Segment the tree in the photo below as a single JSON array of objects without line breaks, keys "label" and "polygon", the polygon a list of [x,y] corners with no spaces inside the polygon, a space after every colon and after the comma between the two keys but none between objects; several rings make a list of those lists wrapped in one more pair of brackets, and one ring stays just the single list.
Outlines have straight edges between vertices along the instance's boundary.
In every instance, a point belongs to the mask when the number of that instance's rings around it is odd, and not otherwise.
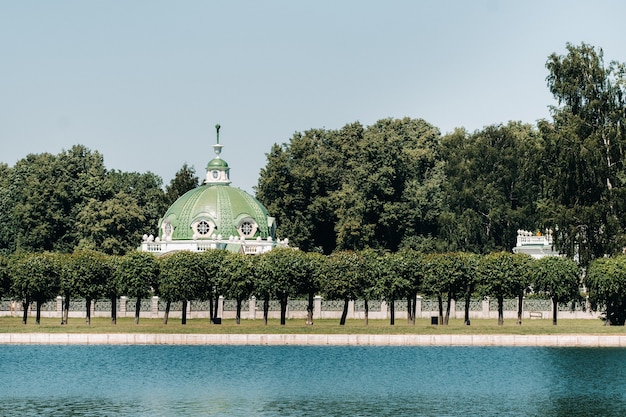
[{"label": "tree", "polygon": [[0,255],[4,254],[6,257],[15,250],[16,223],[14,218],[12,215],[12,206],[10,188],[10,176],[11,170],[8,165],[4,163],[0,163]]},{"label": "tree", "polygon": [[70,258],[65,259],[69,262],[69,275],[71,275],[71,284],[76,295],[80,296],[85,300],[86,314],[86,320],[87,324],[91,324],[91,305],[92,301],[104,296],[108,279],[111,275],[111,268],[106,256],[101,253],[93,251],[75,251]]},{"label": "tree", "polygon": [[103,186],[104,191],[99,197],[87,199],[83,208],[76,216],[77,222],[76,229],[81,239],[77,244],[80,249],[96,250],[113,255],[122,255],[135,249],[142,235],[150,233],[167,207],[165,195],[161,189],[161,179],[152,173],[139,174],[116,171],[109,171],[106,176]]},{"label": "tree", "polygon": [[589,300],[594,310],[604,309],[605,319],[605,324],[610,325],[624,325],[626,321],[626,257],[622,256],[618,256],[613,258],[599,258],[592,261],[589,266],[585,279],[585,284],[587,285],[589,293]]},{"label": "tree", "polygon": [[277,217],[279,234],[289,236],[294,245],[305,251],[318,251],[328,254],[336,250],[360,250],[368,247],[396,251],[405,239],[411,239],[416,235],[430,236],[436,233],[438,212],[442,200],[440,186],[444,178],[438,152],[439,144],[439,131],[424,120],[402,119],[384,119],[365,129],[360,123],[348,124],[338,131],[315,129],[302,133],[296,133],[288,144],[274,145],[267,157],[269,162],[261,172],[256,196]]},{"label": "tree", "polygon": [[187,301],[196,297],[200,291],[199,284],[203,278],[204,273],[200,259],[200,254],[187,251],[182,251],[169,254],[159,259],[159,280],[158,293],[166,302],[166,308],[164,318],[164,324],[168,323],[169,314],[172,301],[182,301],[182,307],[181,324],[186,325]]},{"label": "tree", "polygon": [[11,294],[22,301],[23,313],[22,323],[27,324],[28,309],[32,301],[36,303],[36,323],[40,325],[41,311],[42,304],[56,297],[59,289],[60,267],[58,260],[54,254],[50,253],[34,253],[30,254],[22,254],[16,255],[11,259],[10,272],[12,279]]},{"label": "tree", "polygon": [[478,270],[479,278],[479,292],[484,295],[496,298],[498,311],[498,325],[504,325],[503,306],[504,298],[517,296],[519,290],[520,272],[517,268],[516,255],[505,252],[498,252],[488,254],[482,257]]},{"label": "tree", "polygon": [[166,194],[166,200],[169,205],[173,204],[176,200],[188,191],[197,187],[199,183],[199,179],[196,175],[194,167],[190,167],[185,163],[166,187],[165,196]]},{"label": "tree", "polygon": [[626,143],[626,93],[623,74],[624,65],[615,62],[605,65],[602,50],[583,43],[579,47],[568,43],[566,55],[551,54],[546,64],[549,74],[547,78],[548,86],[559,105],[551,108],[553,122],[541,121],[538,126],[546,141],[542,164],[545,169],[543,180],[545,190],[540,208],[544,215],[544,224],[554,231],[555,245],[559,251],[571,258],[576,257],[584,268],[592,259],[617,253],[625,246],[624,221],[625,171],[623,150]]},{"label": "tree", "polygon": [[345,325],[347,317],[348,307],[349,301],[356,299],[359,289],[359,276],[361,269],[362,260],[357,253],[350,251],[341,251],[333,253],[329,256],[324,273],[322,288],[325,290],[327,299],[340,300],[344,300],[344,305],[340,321],[340,325]]},{"label": "tree", "polygon": [[359,281],[357,285],[358,291],[357,297],[364,300],[364,323],[367,327],[369,323],[369,301],[378,298],[379,294],[378,284],[380,280],[383,260],[377,251],[370,249],[365,249],[358,253],[361,258],[359,265],[361,269],[359,273]]},{"label": "tree", "polygon": [[271,283],[270,291],[279,298],[281,312],[280,317],[280,325],[286,325],[286,311],[289,297],[295,295],[298,288],[307,272],[305,255],[298,250],[291,248],[277,248],[261,255],[260,266],[261,273],[263,274],[263,281]]},{"label": "tree", "polygon": [[78,243],[76,216],[90,198],[101,198],[105,170],[102,155],[97,152],[93,152],[81,145],[75,145],[70,150],[54,155],[47,153],[37,155],[31,154],[18,161],[10,171],[10,182],[7,205],[12,216],[11,227],[14,233],[14,246],[16,250],[35,251],[52,251],[71,252]]},{"label": "tree", "polygon": [[120,256],[114,255],[107,257],[108,266],[110,270],[110,274],[105,284],[104,292],[111,302],[111,320],[112,324],[117,324],[117,302],[122,290],[120,268],[122,257]]},{"label": "tree", "polygon": [[403,297],[408,293],[409,281],[403,273],[403,257],[395,253],[385,253],[379,260],[379,273],[377,285],[379,294],[389,303],[390,315],[390,325],[395,325],[395,300]]},{"label": "tree", "polygon": [[254,288],[254,261],[256,257],[251,256],[240,253],[227,253],[224,262],[224,273],[227,278],[223,286],[225,295],[230,298],[235,299],[236,303],[236,323],[240,325],[242,301],[250,297]]},{"label": "tree", "polygon": [[496,251],[509,251],[515,244],[518,228],[534,228],[538,224],[536,201],[540,195],[539,166],[539,157],[542,146],[539,132],[529,125],[511,121],[506,125],[492,125],[471,134],[460,128],[442,138],[442,150],[445,167],[446,180],[444,184],[445,208],[439,218],[441,238],[447,242],[449,250],[482,253]]},{"label": "tree", "polygon": [[9,293],[11,285],[11,279],[9,271],[9,259],[6,257],[0,254],[0,298]]},{"label": "tree", "polygon": [[202,272],[198,287],[197,298],[201,300],[209,300],[210,322],[215,324],[218,312],[218,306],[219,298],[223,291],[227,278],[224,266],[227,252],[223,250],[208,250],[201,253],[199,260]]},{"label": "tree", "polygon": [[579,294],[580,278],[580,273],[576,262],[571,259],[563,257],[548,256],[535,261],[536,290],[542,291],[551,297],[553,310],[553,324],[557,326],[557,321],[558,303],[570,301]]},{"label": "tree", "polygon": [[323,275],[324,265],[326,261],[326,257],[320,253],[312,252],[302,252],[304,259],[302,259],[302,264],[303,270],[299,280],[297,292],[307,296],[307,314],[306,325],[313,325],[314,321],[314,297],[321,289],[321,282]]},{"label": "tree", "polygon": [[153,290],[158,284],[159,269],[157,261],[154,255],[149,253],[136,251],[128,254],[122,257],[119,263],[118,270],[121,292],[136,300],[135,309],[135,324],[139,323],[141,304],[142,299],[150,296]]}]

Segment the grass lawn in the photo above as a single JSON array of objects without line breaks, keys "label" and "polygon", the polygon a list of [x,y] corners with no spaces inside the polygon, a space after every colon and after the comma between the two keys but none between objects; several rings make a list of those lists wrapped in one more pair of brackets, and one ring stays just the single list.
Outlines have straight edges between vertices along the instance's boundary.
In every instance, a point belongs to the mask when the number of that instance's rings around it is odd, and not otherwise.
[{"label": "grass lawn", "polygon": [[525,320],[521,326],[516,324],[515,319],[505,320],[504,326],[498,326],[496,319],[484,320],[472,320],[470,327],[465,325],[461,319],[450,320],[450,324],[446,326],[432,326],[429,319],[418,319],[416,325],[409,325],[406,320],[397,320],[395,325],[391,326],[388,320],[370,320],[369,325],[365,326],[363,320],[348,320],[345,326],[339,326],[339,320],[316,320],[314,326],[307,326],[303,319],[288,320],[285,326],[281,326],[278,320],[270,320],[267,326],[260,320],[242,320],[238,326],[234,320],[224,320],[221,325],[211,325],[208,319],[188,319],[186,325],[182,325],[179,319],[170,319],[168,324],[164,325],[162,319],[153,319],[141,318],[139,324],[135,326],[133,318],[118,318],[118,325],[112,325],[109,318],[93,318],[90,326],[81,318],[69,318],[69,324],[61,326],[59,318],[43,318],[38,326],[33,317],[29,317],[26,325],[21,324],[21,317],[0,317],[0,333],[18,333],[29,332],[52,333],[183,333],[240,334],[248,333],[255,334],[289,334],[293,333],[308,334],[521,334],[626,334],[626,328],[622,326],[605,326],[600,319],[564,319],[559,321],[557,326],[553,325],[551,319],[543,319]]}]

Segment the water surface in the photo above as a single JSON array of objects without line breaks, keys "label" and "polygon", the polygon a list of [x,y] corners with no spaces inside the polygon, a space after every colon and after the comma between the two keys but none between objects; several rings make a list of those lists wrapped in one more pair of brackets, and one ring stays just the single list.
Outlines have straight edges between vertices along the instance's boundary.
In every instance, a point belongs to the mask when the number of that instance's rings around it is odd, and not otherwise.
[{"label": "water surface", "polygon": [[626,350],[607,348],[467,347],[359,347],[245,346],[32,346],[0,345],[0,416],[62,415],[67,416],[410,416],[506,415],[511,416],[626,416]]}]

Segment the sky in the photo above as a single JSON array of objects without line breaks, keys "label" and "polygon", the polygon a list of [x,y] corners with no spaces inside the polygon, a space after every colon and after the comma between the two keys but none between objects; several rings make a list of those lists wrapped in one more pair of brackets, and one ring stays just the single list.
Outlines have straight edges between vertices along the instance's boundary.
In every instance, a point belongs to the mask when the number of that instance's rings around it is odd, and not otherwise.
[{"label": "sky", "polygon": [[166,186],[185,163],[194,167],[197,175],[204,179],[206,163],[214,157],[215,125],[219,123],[223,158],[230,164],[232,185],[252,193],[273,143],[288,143],[294,133],[318,128],[337,129],[357,121],[366,126],[384,118],[422,118],[445,134],[461,126],[470,132],[514,120],[532,124],[550,117],[549,106],[557,104],[547,89],[545,64],[550,54],[566,55],[566,44],[589,44],[603,49],[605,61],[626,62],[626,3],[621,0],[558,1],[460,0],[325,0],[205,1],[187,0],[69,1],[0,0],[0,161],[11,166],[30,153],[59,153],[79,143],[103,155],[106,168],[131,172],[154,172]]}]

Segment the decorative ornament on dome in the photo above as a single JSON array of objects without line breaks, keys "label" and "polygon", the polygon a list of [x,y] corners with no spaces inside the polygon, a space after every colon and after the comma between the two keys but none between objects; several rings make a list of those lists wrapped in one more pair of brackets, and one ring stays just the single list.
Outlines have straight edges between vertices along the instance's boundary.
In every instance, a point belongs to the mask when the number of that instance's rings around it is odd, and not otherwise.
[{"label": "decorative ornament on dome", "polygon": [[219,131],[221,127],[218,123],[215,127],[217,135],[216,144],[213,145],[214,152],[216,156],[208,164],[204,184],[221,185],[229,185],[230,183],[228,163],[220,157],[223,146],[219,142]]}]

